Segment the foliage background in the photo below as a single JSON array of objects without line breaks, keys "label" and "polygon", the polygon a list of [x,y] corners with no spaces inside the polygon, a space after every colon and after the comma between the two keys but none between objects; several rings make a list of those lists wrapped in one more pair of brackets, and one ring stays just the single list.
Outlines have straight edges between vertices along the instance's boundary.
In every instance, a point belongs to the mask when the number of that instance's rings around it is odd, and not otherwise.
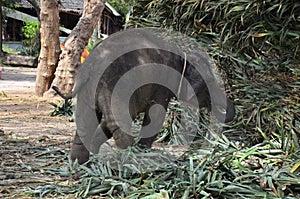
[{"label": "foliage background", "polygon": [[27,21],[23,27],[22,28],[22,33],[24,38],[23,41],[23,45],[21,50],[21,54],[34,56],[38,56],[40,49],[40,23],[37,21]]},{"label": "foliage background", "polygon": [[299,92],[300,57],[300,4],[295,1],[230,1],[225,0],[213,1],[204,0],[176,1],[170,0],[156,1],[142,0],[135,6],[128,25],[132,27],[154,27],[165,27],[183,32],[194,38],[204,46],[219,69],[225,73],[228,87],[228,93],[233,97],[238,108],[238,124],[235,133],[248,137],[253,141],[262,142],[261,130],[268,135],[279,132],[278,128],[283,124],[285,132],[289,134],[293,131],[299,132],[299,107]]}]

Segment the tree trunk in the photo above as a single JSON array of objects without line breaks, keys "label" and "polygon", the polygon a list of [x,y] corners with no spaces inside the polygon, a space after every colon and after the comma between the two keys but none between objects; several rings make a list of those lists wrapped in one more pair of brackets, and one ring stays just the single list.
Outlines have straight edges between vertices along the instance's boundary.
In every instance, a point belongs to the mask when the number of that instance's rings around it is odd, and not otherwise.
[{"label": "tree trunk", "polygon": [[0,0],[0,56],[1,58],[4,54],[2,50],[2,42],[3,44],[2,37],[2,31],[3,27],[2,26],[3,22],[2,17],[2,0]]},{"label": "tree trunk", "polygon": [[58,4],[57,0],[41,0],[40,2],[41,6],[40,19],[41,48],[38,63],[38,68],[36,82],[36,96],[43,96],[44,92],[45,92],[49,89],[54,78],[54,74],[57,64],[60,52],[59,31],[59,17]]},{"label": "tree trunk", "polygon": [[[66,94],[70,94],[74,85],[77,72],[80,62],[81,55],[88,42],[99,19],[105,6],[105,0],[84,0],[84,8],[83,13],[78,23],[66,40],[55,74],[55,78],[51,86],[57,86],[62,92]],[[44,96],[51,97],[55,95],[55,92],[51,89],[46,92]]]}]

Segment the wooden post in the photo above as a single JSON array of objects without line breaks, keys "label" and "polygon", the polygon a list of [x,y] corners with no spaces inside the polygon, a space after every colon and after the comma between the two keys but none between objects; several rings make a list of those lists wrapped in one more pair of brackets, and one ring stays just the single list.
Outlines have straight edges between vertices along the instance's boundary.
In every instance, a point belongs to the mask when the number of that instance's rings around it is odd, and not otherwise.
[{"label": "wooden post", "polygon": [[43,96],[44,92],[45,92],[49,89],[54,78],[54,74],[56,69],[59,57],[60,52],[59,33],[59,17],[58,4],[57,0],[40,0],[41,6],[40,19],[41,25],[40,23],[41,43],[41,49],[39,58],[38,63],[38,68],[36,82],[36,96]]},{"label": "wooden post", "polygon": [[[105,6],[104,0],[84,0],[84,8],[83,13],[78,23],[66,40],[64,48],[61,54],[57,69],[55,73],[55,78],[51,86],[56,86],[65,94],[70,94],[75,83],[75,78],[77,74],[77,71],[81,63],[80,61],[81,55],[89,40],[93,33],[93,31],[102,13]],[[44,96],[51,97],[56,94],[51,88],[50,90],[46,92]]]}]

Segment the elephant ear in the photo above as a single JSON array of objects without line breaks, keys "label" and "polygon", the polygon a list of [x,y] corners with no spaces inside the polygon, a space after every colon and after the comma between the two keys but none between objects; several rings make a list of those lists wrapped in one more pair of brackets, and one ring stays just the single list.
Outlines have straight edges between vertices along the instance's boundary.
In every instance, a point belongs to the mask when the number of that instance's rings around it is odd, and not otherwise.
[{"label": "elephant ear", "polygon": [[215,85],[216,83],[215,77],[213,73],[211,64],[208,56],[205,52],[201,51],[192,51],[188,54],[187,59],[188,61],[186,71],[184,75],[189,84],[188,83],[184,89],[186,90],[182,92],[185,93],[185,99],[190,103],[191,99],[194,105],[197,105],[201,107],[205,106],[208,107],[210,103],[210,95],[208,90],[208,86]]},{"label": "elephant ear", "polygon": [[194,106],[198,106],[197,97],[197,96],[199,92],[200,85],[201,83],[199,84],[195,82],[192,82],[187,79],[184,78],[184,81],[183,81],[180,93],[179,100],[181,100],[190,104]]},{"label": "elephant ear", "polygon": [[202,75],[198,72],[200,71],[196,69],[195,66],[189,63],[188,63],[182,84],[180,99],[187,102],[192,105],[198,106],[199,104],[200,103],[196,101],[198,95],[203,93],[203,98],[209,97],[210,96],[205,96],[204,94],[207,89],[206,83],[205,82],[202,77]]}]

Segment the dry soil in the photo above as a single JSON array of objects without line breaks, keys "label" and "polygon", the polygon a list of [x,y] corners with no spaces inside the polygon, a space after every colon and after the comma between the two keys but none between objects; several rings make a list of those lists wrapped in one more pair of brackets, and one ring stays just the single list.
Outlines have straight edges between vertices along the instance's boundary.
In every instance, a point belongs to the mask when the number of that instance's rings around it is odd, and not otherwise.
[{"label": "dry soil", "polygon": [[48,103],[50,102],[59,103],[60,98],[50,99],[39,98],[34,95],[34,91],[36,68],[14,67],[4,66],[2,73],[2,80],[0,80],[0,198],[11,198],[26,197],[25,190],[35,187],[46,182],[54,182],[58,176],[49,174],[48,169],[60,166],[66,162],[61,157],[65,158],[69,150],[75,126],[74,122],[69,122],[70,118],[64,117],[50,117],[49,114],[53,110],[53,106]]}]

